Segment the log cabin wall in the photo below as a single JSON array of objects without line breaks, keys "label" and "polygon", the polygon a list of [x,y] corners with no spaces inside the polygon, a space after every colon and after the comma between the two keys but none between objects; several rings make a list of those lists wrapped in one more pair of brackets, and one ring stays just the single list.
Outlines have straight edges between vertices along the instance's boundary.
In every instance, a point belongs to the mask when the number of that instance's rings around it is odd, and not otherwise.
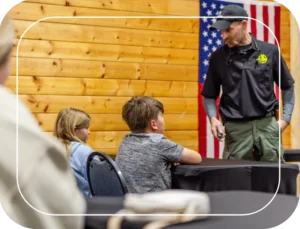
[{"label": "log cabin wall", "polygon": [[[300,36],[299,25],[296,20],[294,16],[291,14],[290,21],[291,21],[290,25],[291,31],[291,62],[290,66],[291,68],[291,72],[295,80],[295,86],[294,84],[295,92],[295,104],[292,118],[290,131],[291,133],[291,148],[296,149],[300,149],[300,133],[299,129],[300,123],[300,101],[299,103],[300,97],[300,80],[299,82],[300,76],[300,51],[299,53],[300,45]],[[298,190],[300,191],[300,179],[299,181],[299,188]],[[299,174],[299,180],[300,176]]]},{"label": "log cabin wall", "polygon": [[[95,150],[100,150],[114,156],[124,135],[129,132],[128,128],[121,118],[121,111],[123,104],[133,96],[145,95],[154,97],[162,101],[165,107],[166,136],[172,140],[186,147],[198,150],[198,69],[199,19],[151,19],[147,18],[133,19],[125,18],[121,19],[81,18],[48,18],[37,23],[28,29],[30,25],[40,19],[52,16],[145,16],[172,15],[199,15],[199,0],[150,0],[144,1],[130,0],[28,0],[17,5],[10,10],[9,15],[13,18],[16,29],[17,36],[11,60],[12,68],[11,76],[6,85],[16,92],[16,53],[19,40],[24,32],[23,38],[20,43],[18,55],[18,90],[19,96],[30,109],[43,129],[50,134],[52,133],[56,116],[60,109],[71,106],[84,110],[90,114],[92,118],[90,135],[88,144]],[[289,11],[282,6],[281,27],[281,50],[285,59],[290,67]],[[290,129],[284,133],[283,141],[286,147],[290,147]]]}]

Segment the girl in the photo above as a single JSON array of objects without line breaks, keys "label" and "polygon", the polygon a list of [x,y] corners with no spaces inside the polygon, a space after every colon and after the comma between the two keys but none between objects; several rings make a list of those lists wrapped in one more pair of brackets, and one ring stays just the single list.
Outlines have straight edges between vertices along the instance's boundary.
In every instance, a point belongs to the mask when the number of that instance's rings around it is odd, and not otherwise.
[{"label": "girl", "polygon": [[79,187],[84,196],[91,197],[90,187],[89,187],[86,170],[86,164],[88,156],[94,151],[86,145],[90,132],[89,128],[91,117],[85,112],[81,110],[74,108],[63,108],[58,114],[54,130],[54,136],[56,137],[65,145],[67,154],[70,158],[70,164],[72,169],[74,173]]}]

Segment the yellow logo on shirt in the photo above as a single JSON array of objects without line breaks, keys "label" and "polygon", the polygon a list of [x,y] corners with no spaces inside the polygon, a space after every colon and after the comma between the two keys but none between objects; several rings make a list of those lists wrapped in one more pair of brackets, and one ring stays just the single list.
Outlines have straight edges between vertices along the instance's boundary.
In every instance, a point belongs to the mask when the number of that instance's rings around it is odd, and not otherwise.
[{"label": "yellow logo on shirt", "polygon": [[267,63],[268,59],[268,57],[264,54],[260,54],[257,59],[257,60],[260,64],[264,64]]}]

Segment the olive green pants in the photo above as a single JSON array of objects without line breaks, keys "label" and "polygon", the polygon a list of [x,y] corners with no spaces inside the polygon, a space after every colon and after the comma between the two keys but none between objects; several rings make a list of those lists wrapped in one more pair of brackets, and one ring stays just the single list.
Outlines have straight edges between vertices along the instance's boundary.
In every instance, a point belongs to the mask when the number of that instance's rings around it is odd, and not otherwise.
[{"label": "olive green pants", "polygon": [[[245,122],[226,122],[225,125],[225,145],[223,155],[223,159],[253,160],[267,161],[272,162],[276,162],[280,159],[281,162],[284,162],[283,157],[284,150],[280,140],[279,130],[279,126],[274,117],[270,116],[262,119]],[[256,154],[256,157],[253,155]]]}]

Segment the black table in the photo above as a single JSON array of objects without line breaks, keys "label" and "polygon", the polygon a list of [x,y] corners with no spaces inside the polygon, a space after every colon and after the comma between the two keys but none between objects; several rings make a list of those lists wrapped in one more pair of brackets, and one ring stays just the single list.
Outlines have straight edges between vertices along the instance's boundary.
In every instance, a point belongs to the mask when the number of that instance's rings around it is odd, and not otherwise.
[{"label": "black table", "polygon": [[[294,211],[298,203],[299,199],[296,196],[277,194],[272,202],[267,207],[255,214],[244,216],[211,216],[207,219],[195,221],[188,223],[175,225],[166,227],[166,229],[216,229],[220,228],[227,229],[253,229],[272,228],[282,223],[289,218]],[[245,191],[224,191],[222,192],[216,192],[208,193],[210,199],[211,209],[211,214],[245,214],[257,211],[267,205],[274,195],[269,193],[265,193]],[[99,197],[95,198],[87,199],[87,214],[114,214],[123,207],[123,197]],[[86,229],[102,229],[106,228],[108,216],[86,216]],[[141,229],[145,224],[145,222],[134,223],[126,221],[122,223],[122,229]]]},{"label": "black table", "polygon": [[300,149],[295,149],[291,150],[285,150],[284,154],[284,158],[286,161],[287,162],[300,162]]},{"label": "black table", "polygon": [[[278,163],[274,163],[251,161],[230,160],[214,159],[205,158],[200,165],[182,165],[172,168],[172,189],[185,189],[209,192],[213,191],[236,190],[248,190],[275,193],[278,187],[279,169]],[[295,164],[280,164],[281,178],[278,193],[296,195],[296,179],[299,172],[299,166]]]}]

